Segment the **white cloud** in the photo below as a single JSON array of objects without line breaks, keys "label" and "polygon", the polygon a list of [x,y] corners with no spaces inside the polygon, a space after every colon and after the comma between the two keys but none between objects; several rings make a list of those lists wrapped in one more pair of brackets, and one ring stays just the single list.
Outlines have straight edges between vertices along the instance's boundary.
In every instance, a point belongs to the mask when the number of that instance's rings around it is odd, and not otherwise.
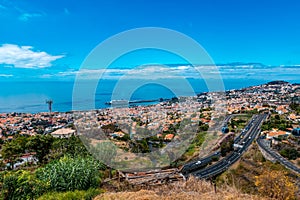
[{"label": "white cloud", "polygon": [[27,22],[28,20],[32,18],[41,17],[46,15],[45,13],[40,11],[36,12],[29,12],[26,10],[24,10],[24,9],[17,6],[12,6],[14,9],[15,10],[20,14],[18,18],[21,21]]},{"label": "white cloud", "polygon": [[184,70],[189,69],[190,66],[178,66],[177,68],[181,70]]},{"label": "white cloud", "polygon": [[217,76],[211,68],[204,67],[200,69],[189,66],[191,65],[181,66],[176,66],[152,65],[145,65],[134,68],[130,69],[126,68],[118,68],[96,69],[90,69],[72,70],[59,72],[55,74],[51,74],[43,75],[42,78],[59,77],[73,77],[77,76],[77,78],[82,79],[98,79],[101,73],[103,79],[117,79],[121,78],[126,79],[155,79],[178,78],[201,78],[199,71],[210,74],[213,76]]},{"label": "white cloud", "polygon": [[10,74],[0,74],[0,77],[6,77],[4,78],[12,77],[14,75]]},{"label": "white cloud", "polygon": [[[195,71],[196,72],[193,68],[189,67],[169,67],[161,65],[149,65],[147,66],[143,66],[131,69],[126,68],[120,69],[115,68],[101,69],[84,69],[73,71],[66,71],[60,72],[52,76],[61,77],[69,77],[76,76],[80,79],[97,79],[101,73],[103,79],[116,79],[120,78],[129,79],[150,79],[169,78],[196,77]],[[49,77],[48,74],[45,78]]]},{"label": "white cloud", "polygon": [[66,76],[81,75],[86,76],[90,75],[97,74],[105,72],[105,69],[81,69],[83,70],[75,71],[66,71],[60,72],[56,75],[61,76]]},{"label": "white cloud", "polygon": [[45,76],[45,78],[54,77],[67,77],[72,78],[76,76],[80,79],[89,79],[91,80],[98,79],[99,74],[103,74],[102,75],[101,79],[120,79],[118,78],[127,79],[156,79],[189,78],[201,79],[204,78],[217,79],[221,78],[228,79],[241,79],[245,78],[262,79],[270,78],[275,80],[276,79],[292,79],[300,76],[300,67],[294,66],[264,66],[242,65],[238,66],[232,65],[233,66],[227,65],[214,66],[210,65],[200,65],[193,67],[190,65],[173,66],[155,65],[148,65],[146,66],[142,66],[130,69],[126,68],[122,68],[94,69],[87,69],[68,71],[58,72],[60,73]]},{"label": "white cloud", "polygon": [[31,18],[44,16],[42,14],[38,13],[24,13],[19,16],[19,20],[23,21],[27,21]]},{"label": "white cloud", "polygon": [[52,66],[51,62],[52,62],[65,56],[62,55],[54,56],[42,51],[32,51],[33,47],[31,46],[20,46],[12,44],[5,44],[1,46],[0,47],[0,64],[8,65],[12,66],[16,68],[44,68]]}]

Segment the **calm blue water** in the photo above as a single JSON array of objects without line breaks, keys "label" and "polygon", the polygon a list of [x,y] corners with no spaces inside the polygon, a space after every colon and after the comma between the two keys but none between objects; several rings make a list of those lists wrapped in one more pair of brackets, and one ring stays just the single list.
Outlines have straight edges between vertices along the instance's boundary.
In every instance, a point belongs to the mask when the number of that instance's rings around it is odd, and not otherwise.
[{"label": "calm blue water", "polygon": [[[34,113],[47,111],[48,108],[46,102],[47,99],[53,99],[53,111],[59,111],[63,112],[72,110],[72,106],[73,82],[48,82],[44,81],[42,82],[0,82],[1,87],[0,94],[0,112],[27,112]],[[123,87],[121,91],[114,91],[116,81],[110,80],[102,80],[98,85],[95,95],[95,103],[94,101],[95,108],[102,108],[106,107],[105,102],[111,101],[113,93],[120,93],[116,95],[117,98],[122,97],[121,93],[127,93],[126,89],[135,84],[135,82],[129,80],[125,83],[122,83]],[[133,100],[155,99],[162,98],[170,98],[176,96],[170,89],[157,84],[149,84],[138,88],[133,92],[130,99]],[[249,86],[262,84],[269,81],[263,80],[236,79],[234,80],[224,80],[224,85],[226,90],[233,89],[237,89]],[[196,94],[197,93],[209,91],[208,90],[205,83],[203,80],[190,79],[189,82]],[[177,88],[181,95],[192,95],[180,83],[171,83]],[[89,102],[88,104],[89,99],[84,99],[80,102],[82,110],[87,110],[91,109]],[[89,87],[89,83],[87,82],[84,87]],[[74,102],[75,106],[78,102]]]}]

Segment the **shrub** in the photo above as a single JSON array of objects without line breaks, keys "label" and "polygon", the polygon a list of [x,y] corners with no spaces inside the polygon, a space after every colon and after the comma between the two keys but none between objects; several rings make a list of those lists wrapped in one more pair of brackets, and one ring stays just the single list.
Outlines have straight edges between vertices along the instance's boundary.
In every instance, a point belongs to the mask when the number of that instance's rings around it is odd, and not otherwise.
[{"label": "shrub", "polygon": [[296,151],[298,150],[291,148],[286,148],[282,150],[281,149],[280,153],[282,156],[290,160],[294,160],[298,158],[299,156],[300,158],[300,154]]},{"label": "shrub", "polygon": [[295,199],[295,194],[297,190],[297,188],[290,177],[286,176],[288,175],[282,171],[279,171],[274,170],[270,171],[265,171],[260,175],[255,177],[255,184],[258,188],[258,192],[264,196],[267,196],[271,198],[278,199]]},{"label": "shrub", "polygon": [[97,187],[100,182],[100,172],[98,171],[99,167],[98,163],[94,159],[90,158],[71,158],[66,156],[58,160],[50,163],[43,168],[38,169],[36,173],[38,178],[46,182],[49,182],[50,186],[50,190],[55,191],[67,191],[82,190],[86,190],[92,187]]},{"label": "shrub", "polygon": [[219,160],[219,156],[214,156],[211,158],[213,159],[211,160],[215,162]]},{"label": "shrub", "polygon": [[64,192],[53,192],[45,194],[39,198],[37,199],[40,200],[91,200],[96,196],[103,192],[102,191],[98,189],[94,189],[92,188],[86,191],[77,191],[79,190]]},{"label": "shrub", "polygon": [[15,199],[35,199],[46,191],[47,191],[48,185],[44,182],[38,179],[37,179],[35,175],[28,171],[20,170],[21,171],[7,173],[3,176],[2,191],[2,195],[3,199],[8,199],[6,200]]}]

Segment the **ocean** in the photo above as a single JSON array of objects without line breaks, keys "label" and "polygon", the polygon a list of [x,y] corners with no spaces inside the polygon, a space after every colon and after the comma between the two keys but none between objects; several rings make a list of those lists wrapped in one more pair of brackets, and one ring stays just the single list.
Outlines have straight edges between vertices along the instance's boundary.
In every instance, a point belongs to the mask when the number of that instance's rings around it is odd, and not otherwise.
[{"label": "ocean", "polygon": [[[74,110],[73,105],[76,105],[76,100],[72,101],[74,82],[70,81],[27,81],[25,82],[17,81],[15,82],[0,82],[1,86],[0,97],[0,113],[20,112],[23,113],[35,113],[48,111],[48,107],[45,101],[49,99],[53,100],[53,111],[64,112]],[[126,88],[132,88],[128,86],[136,83],[128,79],[127,82],[123,83],[122,93],[132,92],[129,100],[149,100],[163,98],[171,98],[177,96],[172,90],[168,88],[155,83],[153,83],[138,87],[133,91],[126,91]],[[80,103],[80,110],[99,109],[109,107],[104,103],[111,101],[112,97],[117,98],[119,97],[115,93],[114,88],[117,82],[116,80],[101,80],[97,87],[96,91],[94,95],[95,101],[91,104],[90,99],[84,99]],[[250,86],[262,84],[273,80],[242,79],[223,79],[225,90],[238,89]],[[188,81],[195,93],[207,92],[208,89],[204,81],[199,79],[188,79]],[[188,92],[182,85],[175,82],[176,88],[179,88],[181,96],[188,96],[193,95],[190,91]],[[89,87],[90,82],[85,82],[86,86],[84,87]],[[145,103],[142,105],[149,104],[151,103]]]}]

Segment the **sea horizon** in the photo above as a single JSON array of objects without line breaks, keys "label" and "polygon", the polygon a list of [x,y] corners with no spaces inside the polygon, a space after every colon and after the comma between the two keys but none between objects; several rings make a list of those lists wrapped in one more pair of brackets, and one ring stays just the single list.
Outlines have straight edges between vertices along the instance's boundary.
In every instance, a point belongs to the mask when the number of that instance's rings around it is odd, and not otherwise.
[{"label": "sea horizon", "polygon": [[[73,102],[72,96],[73,94],[74,81],[68,80],[36,81],[1,81],[2,89],[0,96],[0,113],[33,113],[48,112],[48,107],[45,101],[50,99],[53,100],[53,112],[67,112],[77,110],[73,107],[76,103],[80,104],[80,110],[90,110],[107,108],[111,107],[104,103],[114,100],[120,100],[118,99],[113,99],[112,96],[114,88],[118,80],[108,80],[102,80],[98,85],[95,95],[94,107],[89,106],[91,99],[85,99],[81,102]],[[129,100],[152,100],[161,98],[166,99],[179,96],[173,93],[170,89],[157,84],[147,84],[135,90]],[[278,81],[276,80],[240,79],[223,79],[224,87],[224,91],[235,89],[240,89],[252,86],[265,84],[271,81]],[[209,91],[203,79],[187,79],[191,86],[195,94]],[[182,92],[180,96],[193,96],[193,94],[186,92],[184,88],[180,88]],[[145,103],[139,103],[135,105],[146,105],[155,104],[158,102],[149,102]],[[287,80],[290,84],[300,83],[300,80]],[[85,83],[89,86],[89,80]],[[127,83],[131,83],[129,79]]]}]

